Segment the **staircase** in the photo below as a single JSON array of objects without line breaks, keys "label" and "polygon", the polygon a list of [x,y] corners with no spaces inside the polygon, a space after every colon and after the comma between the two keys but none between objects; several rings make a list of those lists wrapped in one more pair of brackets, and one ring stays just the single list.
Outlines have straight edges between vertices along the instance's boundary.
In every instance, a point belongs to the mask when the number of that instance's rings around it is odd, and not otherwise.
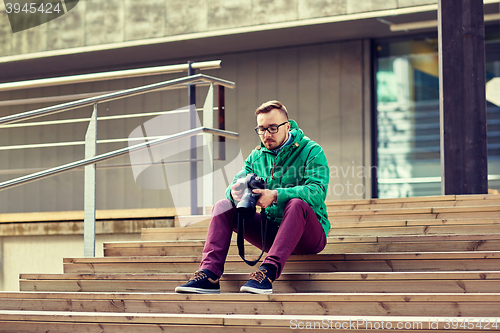
[{"label": "staircase", "polygon": [[[233,240],[222,279],[220,295],[173,294],[174,287],[186,282],[199,265],[209,219],[205,216],[194,218],[189,227],[143,229],[141,242],[115,243],[105,244],[104,258],[65,258],[63,274],[22,274],[20,278],[20,292],[0,292],[0,332],[221,332],[287,332],[294,329],[363,331],[370,330],[393,331],[449,331],[478,332],[500,330],[500,195],[468,195],[327,202],[332,225],[326,249],[319,255],[291,256],[281,276],[273,285],[275,294],[266,295],[239,294],[239,287],[246,282],[254,268],[245,265],[237,255],[236,244]],[[257,256],[259,251],[247,245],[246,252]]]}]

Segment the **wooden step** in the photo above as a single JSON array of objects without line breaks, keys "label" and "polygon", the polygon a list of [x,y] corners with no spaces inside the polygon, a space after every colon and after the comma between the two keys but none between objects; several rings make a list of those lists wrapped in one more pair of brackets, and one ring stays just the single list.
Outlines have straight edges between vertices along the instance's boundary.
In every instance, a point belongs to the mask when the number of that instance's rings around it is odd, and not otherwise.
[{"label": "wooden step", "polygon": [[[472,215],[469,213],[480,213],[480,215],[488,216],[495,215],[491,212],[498,212],[500,209],[500,196],[497,195],[495,200],[473,200],[425,202],[423,203],[375,203],[358,204],[354,203],[348,204],[332,204],[333,202],[327,202],[327,210],[330,218],[334,223],[334,220],[349,221],[359,220],[363,218],[368,219],[372,219],[376,216],[383,216],[384,220],[388,218],[393,220],[397,215],[397,219],[408,219],[408,215],[415,216],[412,218],[422,218],[435,219],[444,216],[448,218],[453,216],[467,218],[478,218],[478,215]],[[211,215],[200,215],[198,216],[176,216],[175,227],[196,226],[208,226]]]},{"label": "wooden step", "polygon": [[[457,252],[470,251],[494,251],[500,249],[500,235],[472,235],[403,236],[393,237],[328,237],[326,246],[322,253],[327,254],[359,253],[372,252],[440,252],[453,251]],[[202,252],[205,240],[194,240],[192,241],[158,241],[115,243],[104,243],[104,256],[199,256]],[[253,246],[247,244],[244,251],[250,255],[260,255],[260,250]],[[229,255],[237,255],[238,251],[234,240],[229,249]]]},{"label": "wooden step", "polygon": [[[287,262],[284,268],[284,272],[357,272],[368,271],[377,272],[430,271],[473,271],[494,270],[500,267],[500,252],[496,251],[488,252],[475,252],[405,253],[380,253],[344,254],[292,255]],[[70,258],[64,259],[64,273],[88,274],[105,273],[191,273],[198,269],[200,262],[199,256],[172,257],[168,256],[148,257],[144,256],[128,257],[80,258]],[[247,272],[250,268],[236,255],[229,255],[226,261],[225,272]]]},{"label": "wooden step", "polygon": [[348,253],[371,252],[429,252],[452,251],[460,252],[463,251],[497,251],[500,247],[500,239],[499,235],[446,235],[442,236],[409,236],[387,237],[376,237],[376,240],[367,242],[362,241],[349,243],[345,242],[328,243],[323,251],[326,253]]},{"label": "wooden step", "polygon": [[[500,271],[479,271],[477,272],[371,272],[357,273],[347,272],[325,273],[284,273],[273,284],[274,293],[432,293],[500,293]],[[193,274],[109,274],[21,274],[20,290],[25,291],[95,292],[105,292],[111,290],[118,292],[173,292],[175,287],[186,282]],[[226,293],[238,292],[240,287],[249,280],[249,275],[238,273],[225,273],[221,279],[221,292]]]},{"label": "wooden step", "polygon": [[483,207],[492,206],[498,206],[500,203],[500,195],[494,200],[476,200],[432,201],[425,202],[393,203],[359,203],[343,204],[341,203],[334,205],[326,203],[329,211],[348,211],[369,210],[376,209],[374,210],[387,209],[414,208],[433,208],[456,207],[483,206]]},{"label": "wooden step", "polygon": [[377,215],[417,215],[428,214],[451,213],[489,212],[496,212],[500,211],[500,205],[491,205],[489,206],[469,206],[439,207],[417,208],[400,208],[386,209],[382,208],[361,210],[335,210],[331,208],[327,210],[330,218],[334,218],[338,216],[354,216]]},{"label": "wooden step", "polygon": [[[338,216],[330,219],[331,228],[352,228],[375,227],[392,227],[414,225],[422,226],[443,225],[462,225],[466,224],[470,225],[481,224],[500,224],[500,219],[497,212],[489,212],[471,213],[463,212],[461,213],[445,213],[410,216],[397,215],[377,216]],[[167,228],[156,227],[154,228],[144,228],[152,232],[159,229],[174,229],[178,231],[187,230],[186,232],[193,228],[208,228],[210,221],[206,216],[201,216],[199,222],[190,224],[185,227]]]},{"label": "wooden step", "polygon": [[500,294],[467,294],[463,293],[447,294],[424,293],[420,294],[388,294],[374,293],[336,294],[332,293],[255,295],[242,293],[213,295],[180,294],[172,293],[80,293],[26,292],[2,292],[0,296],[0,310],[100,312],[147,313],[192,314],[200,313],[211,314],[244,314],[293,315],[350,315],[354,313],[358,316],[443,316],[456,317],[497,316],[500,312]]},{"label": "wooden step", "polygon": [[472,318],[452,317],[433,317],[367,316],[354,316],[286,315],[258,315],[196,314],[156,314],[132,313],[77,312],[9,311],[3,310],[0,314],[1,331],[10,333],[27,332],[108,332],[134,333],[139,332],[188,332],[199,331],[212,333],[225,332],[288,332],[292,329],[305,329],[328,330],[343,329],[354,332],[364,332],[368,330],[420,332],[447,331],[451,329],[453,319],[457,324],[457,328],[463,322],[466,329],[470,323],[472,328],[469,332],[482,332],[476,328],[476,324],[484,327],[483,323],[488,323],[488,330],[499,331],[498,317],[476,317]]},{"label": "wooden step", "polygon": [[[405,221],[400,221],[399,225],[375,227],[363,227],[359,226],[354,228],[350,227],[340,228],[337,226],[329,230],[329,237],[353,236],[362,237],[366,236],[377,237],[402,236],[444,235],[464,235],[479,234],[500,235],[500,224],[496,223],[479,224],[479,223],[462,224],[428,225],[418,225],[414,223],[411,225],[404,225]],[[206,240],[207,227],[194,227],[192,228],[169,228],[143,229],[142,232],[141,240],[145,241],[188,240]]]},{"label": "wooden step", "polygon": [[486,194],[475,194],[473,195],[448,195],[426,196],[413,197],[391,198],[358,199],[350,200],[329,200],[325,202],[327,206],[335,206],[368,204],[376,205],[377,204],[422,203],[430,203],[436,206],[446,201],[461,201],[459,202],[499,200],[500,195]]}]

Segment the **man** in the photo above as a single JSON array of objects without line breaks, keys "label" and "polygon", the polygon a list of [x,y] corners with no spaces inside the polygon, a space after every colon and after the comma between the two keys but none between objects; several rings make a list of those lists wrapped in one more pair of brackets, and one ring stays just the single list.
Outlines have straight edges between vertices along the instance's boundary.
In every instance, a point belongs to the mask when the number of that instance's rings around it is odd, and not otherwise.
[{"label": "man", "polygon": [[256,110],[257,122],[256,132],[261,140],[261,144],[255,148],[245,162],[245,167],[234,177],[233,184],[226,189],[226,199],[220,201],[215,204],[199,269],[187,283],[176,288],[175,292],[208,293],[220,293],[219,279],[222,274],[233,231],[237,230],[237,212],[235,205],[241,198],[243,190],[239,189],[237,180],[253,172],[267,181],[267,189],[256,189],[252,192],[260,194],[257,205],[266,211],[268,217],[266,242],[262,245],[261,230],[261,215],[257,212],[252,220],[245,222],[245,239],[258,248],[265,248],[267,255],[257,272],[250,274],[250,280],[239,289],[244,292],[265,294],[272,293],[272,282],[280,276],[286,262],[291,254],[317,254],[326,246],[326,237],[330,228],[325,202],[329,178],[329,169],[324,152],[318,144],[306,137],[295,121],[289,120],[286,108],[278,101],[270,101],[263,104]]}]

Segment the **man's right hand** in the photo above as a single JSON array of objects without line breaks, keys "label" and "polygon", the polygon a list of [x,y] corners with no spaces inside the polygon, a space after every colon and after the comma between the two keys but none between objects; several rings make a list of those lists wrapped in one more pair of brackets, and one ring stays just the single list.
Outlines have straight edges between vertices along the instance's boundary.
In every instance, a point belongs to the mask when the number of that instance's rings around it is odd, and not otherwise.
[{"label": "man's right hand", "polygon": [[231,186],[231,195],[234,200],[239,202],[241,199],[243,192],[243,188],[239,182],[237,182]]}]

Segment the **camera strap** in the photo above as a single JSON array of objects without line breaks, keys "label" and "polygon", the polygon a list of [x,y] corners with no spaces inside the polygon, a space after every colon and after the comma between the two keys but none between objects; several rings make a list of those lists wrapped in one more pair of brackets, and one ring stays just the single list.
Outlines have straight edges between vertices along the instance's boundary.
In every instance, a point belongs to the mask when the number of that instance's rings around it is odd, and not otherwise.
[{"label": "camera strap", "polygon": [[245,220],[238,212],[237,242],[238,251],[240,256],[244,262],[250,266],[253,266],[257,264],[265,251],[266,240],[267,224],[267,216],[264,209],[261,213],[261,225],[262,247],[262,251],[258,258],[253,261],[245,259],[244,242],[244,226]]}]

